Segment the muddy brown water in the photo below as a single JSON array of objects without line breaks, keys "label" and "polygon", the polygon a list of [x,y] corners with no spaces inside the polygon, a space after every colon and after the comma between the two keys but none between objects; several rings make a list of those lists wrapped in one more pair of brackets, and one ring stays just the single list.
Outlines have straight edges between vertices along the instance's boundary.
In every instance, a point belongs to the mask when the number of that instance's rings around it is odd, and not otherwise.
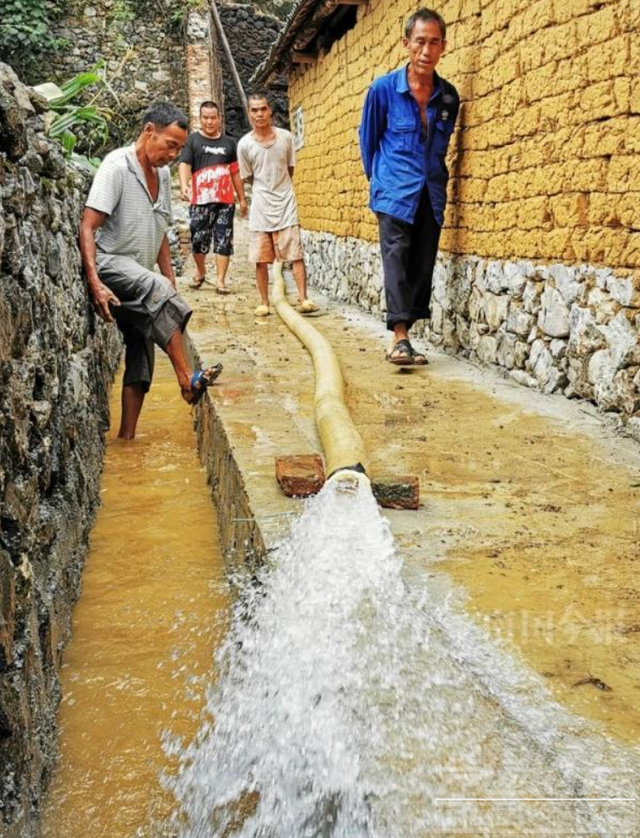
[{"label": "muddy brown water", "polygon": [[[215,517],[205,476],[198,462],[189,408],[180,399],[170,366],[164,358],[158,358],[156,379],[143,410],[138,438],[129,444],[114,439],[116,431],[110,431],[102,483],[102,504],[93,533],[84,573],[82,595],[74,610],[72,639],[64,654],[62,676],[63,699],[60,711],[60,759],[45,806],[44,838],[70,838],[74,836],[106,836],[118,838],[152,834],[155,821],[162,821],[172,807],[172,797],[161,790],[160,773],[172,771],[172,763],[163,751],[162,736],[165,731],[190,741],[197,728],[206,686],[211,683],[214,651],[226,630],[229,605]],[[111,408],[114,426],[119,419],[120,381],[113,389]]]}]

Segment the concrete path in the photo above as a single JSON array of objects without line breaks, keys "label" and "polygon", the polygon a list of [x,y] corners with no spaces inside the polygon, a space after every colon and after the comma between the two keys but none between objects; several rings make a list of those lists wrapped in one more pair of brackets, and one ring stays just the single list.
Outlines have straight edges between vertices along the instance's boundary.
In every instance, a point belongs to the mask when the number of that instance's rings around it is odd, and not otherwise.
[{"label": "concrete path", "polygon": [[[636,442],[618,436],[589,405],[530,391],[464,361],[429,350],[430,365],[424,370],[402,371],[384,362],[387,336],[380,322],[351,308],[312,294],[323,310],[312,322],[331,340],[344,372],[350,410],[367,446],[374,475],[418,475],[423,503],[419,512],[386,511],[410,579],[427,574],[438,597],[468,611],[485,632],[523,661],[570,711],[599,722],[609,735],[637,744],[640,739],[640,607],[636,567],[639,558],[640,450]],[[230,296],[218,296],[210,284],[195,292],[186,288],[193,272],[190,260],[179,287],[195,310],[188,332],[204,362],[223,361],[224,373],[210,397],[241,473],[250,508],[268,551],[283,533],[301,502],[282,497],[275,480],[274,456],[321,452],[313,417],[314,374],[309,355],[275,315],[260,320],[253,315],[257,300],[251,267],[246,261],[246,227],[242,221],[237,226],[237,253],[231,264]]]}]

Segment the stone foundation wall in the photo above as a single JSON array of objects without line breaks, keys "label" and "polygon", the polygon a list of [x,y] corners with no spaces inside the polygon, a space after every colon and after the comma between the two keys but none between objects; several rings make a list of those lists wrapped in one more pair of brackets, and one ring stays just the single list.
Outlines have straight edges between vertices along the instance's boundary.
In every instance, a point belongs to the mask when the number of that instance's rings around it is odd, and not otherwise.
[{"label": "stone foundation wall", "polygon": [[[280,20],[268,14],[262,13],[249,4],[227,4],[219,3],[218,8],[226,36],[229,43],[244,90],[247,95],[253,90],[251,78],[257,67],[263,60],[283,25]],[[232,81],[222,49],[218,43],[218,59],[223,71],[224,101],[226,132],[238,139],[249,130],[242,106]],[[281,127],[288,127],[288,101],[285,78],[280,78],[271,85],[269,91],[273,100],[274,122]]]},{"label": "stone foundation wall", "polygon": [[50,60],[53,78],[42,78],[60,83],[89,69],[102,59],[106,62],[104,72],[117,98],[103,97],[100,102],[114,111],[111,130],[112,148],[132,141],[139,131],[139,122],[147,107],[155,101],[170,100],[187,111],[184,35],[180,19],[171,17],[169,5],[148,0],[96,0],[88,4],[79,0],[71,0],[65,4],[64,13],[53,25],[53,35],[68,42],[68,46]]},{"label": "stone foundation wall", "polygon": [[[584,398],[596,403],[603,410],[618,413],[628,432],[640,441],[640,290],[632,277],[608,269],[582,265],[571,267],[561,264],[542,265],[523,260],[500,261],[470,256],[440,254],[434,273],[432,316],[429,326],[419,323],[413,333],[426,336],[436,346],[495,367],[519,383],[551,393]],[[303,236],[310,282],[333,296],[383,316],[385,305],[379,247],[362,240],[306,231]]]},{"label": "stone foundation wall", "polygon": [[120,348],[116,330],[98,322],[89,306],[81,273],[77,237],[78,223],[87,186],[86,177],[66,165],[58,146],[46,139],[43,129],[45,102],[22,85],[8,67],[0,64],[0,465],[0,833],[6,838],[27,838],[36,832],[33,820],[52,768],[56,749],[55,716],[60,696],[58,673],[61,650],[68,636],[72,604],[77,598],[88,537],[98,499],[104,432],[108,422],[108,394]]}]

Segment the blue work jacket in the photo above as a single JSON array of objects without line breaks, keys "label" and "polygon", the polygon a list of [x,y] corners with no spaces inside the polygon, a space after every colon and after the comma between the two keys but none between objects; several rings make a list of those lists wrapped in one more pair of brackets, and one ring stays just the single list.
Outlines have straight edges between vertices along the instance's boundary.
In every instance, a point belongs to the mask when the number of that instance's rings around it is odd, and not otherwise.
[{"label": "blue work jacket", "polygon": [[410,90],[407,73],[408,65],[374,80],[366,96],[359,133],[361,155],[366,175],[370,183],[370,208],[375,212],[382,212],[413,224],[423,187],[427,186],[434,215],[439,226],[443,223],[448,175],[445,159],[449,142],[459,110],[459,97],[455,87],[434,72],[434,89],[427,106],[428,130],[425,135],[420,118],[419,107]]}]

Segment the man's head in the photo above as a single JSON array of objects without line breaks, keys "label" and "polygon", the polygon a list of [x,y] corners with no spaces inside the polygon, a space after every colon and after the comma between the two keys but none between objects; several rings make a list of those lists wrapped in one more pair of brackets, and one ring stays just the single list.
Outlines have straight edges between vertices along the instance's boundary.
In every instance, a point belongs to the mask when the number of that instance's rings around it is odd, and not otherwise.
[{"label": "man's head", "polygon": [[200,129],[204,135],[213,138],[217,137],[220,133],[221,129],[221,121],[219,107],[214,101],[205,101],[200,106]]},{"label": "man's head", "polygon": [[437,12],[430,9],[423,8],[416,11],[407,19],[403,40],[403,44],[407,51],[409,59],[410,67],[416,75],[431,75],[444,51],[446,44],[446,25],[441,15]]},{"label": "man's head", "polygon": [[253,128],[263,129],[270,127],[272,118],[272,110],[268,94],[261,91],[249,94],[248,101],[249,118]]},{"label": "man's head", "polygon": [[186,115],[172,103],[162,102],[151,106],[143,116],[141,138],[144,152],[150,164],[155,167],[167,165],[178,157],[187,139],[188,123]]}]

